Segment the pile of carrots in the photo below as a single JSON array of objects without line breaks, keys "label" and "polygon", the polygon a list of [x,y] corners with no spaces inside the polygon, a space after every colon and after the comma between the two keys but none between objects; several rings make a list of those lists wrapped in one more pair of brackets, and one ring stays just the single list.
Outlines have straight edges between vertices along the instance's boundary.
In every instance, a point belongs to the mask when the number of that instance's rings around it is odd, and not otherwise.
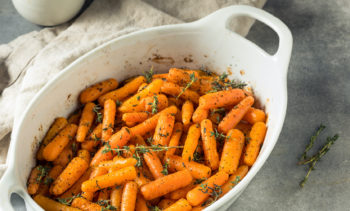
[{"label": "pile of carrots", "polygon": [[37,153],[37,166],[33,168],[28,180],[28,192],[44,210],[120,210],[125,211],[142,210],[200,210],[213,203],[229,191],[242,180],[257,158],[266,133],[266,116],[263,110],[253,107],[255,100],[252,93],[228,79],[226,74],[219,76],[212,73],[202,71],[171,68],[167,74],[154,74],[150,71],[144,76],[135,77],[119,83],[114,79],[109,79],[93,85],[82,91],[79,97],[81,108],[67,118],[60,117],[56,118],[46,134]]}]

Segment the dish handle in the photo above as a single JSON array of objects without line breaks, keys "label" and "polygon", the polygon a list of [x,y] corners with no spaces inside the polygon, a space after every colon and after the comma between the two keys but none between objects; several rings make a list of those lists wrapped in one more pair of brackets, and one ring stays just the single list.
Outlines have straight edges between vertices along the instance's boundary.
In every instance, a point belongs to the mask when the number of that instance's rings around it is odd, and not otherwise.
[{"label": "dish handle", "polygon": [[20,187],[16,178],[14,174],[14,172],[9,169],[6,169],[6,170],[0,181],[0,205],[1,209],[0,210],[12,211],[14,210],[11,204],[10,199],[12,193],[19,193],[20,191]]},{"label": "dish handle", "polygon": [[289,29],[282,21],[265,11],[254,7],[242,5],[237,5],[235,6],[230,6],[219,10],[198,21],[198,22],[202,23],[204,27],[210,27],[212,31],[214,27],[217,28],[216,32],[219,32],[223,30],[227,30],[231,19],[235,17],[241,16],[245,16],[253,18],[260,21],[268,26],[276,32],[279,38],[279,44],[277,52],[273,55],[270,55],[273,60],[284,70],[283,75],[286,76],[287,71],[292,49],[293,40],[292,35]]}]

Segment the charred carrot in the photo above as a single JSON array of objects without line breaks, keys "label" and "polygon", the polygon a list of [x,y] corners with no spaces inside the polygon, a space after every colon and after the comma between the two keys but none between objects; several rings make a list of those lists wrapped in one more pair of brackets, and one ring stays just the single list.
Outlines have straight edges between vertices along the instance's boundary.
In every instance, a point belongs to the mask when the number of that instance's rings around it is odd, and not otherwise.
[{"label": "charred carrot", "polygon": [[192,178],[191,173],[187,170],[184,170],[171,174],[168,175],[155,180],[141,187],[140,191],[146,200],[150,200],[164,195],[178,189],[186,186],[190,184],[192,180]]},{"label": "charred carrot", "polygon": [[248,166],[244,165],[242,165],[230,176],[228,180],[225,184],[221,186],[222,194],[219,196],[222,196],[228,192],[244,178],[248,171]]},{"label": "charred carrot", "polygon": [[189,202],[185,199],[180,199],[177,201],[169,207],[164,210],[165,211],[179,211],[177,210],[186,211],[191,211],[192,209],[192,207]]},{"label": "charred carrot", "polygon": [[136,199],[137,195],[138,187],[136,183],[132,181],[128,181],[124,186],[122,196],[121,207],[121,211],[134,211],[136,203]]},{"label": "charred carrot", "polygon": [[136,172],[135,167],[126,167],[124,168],[116,171],[100,176],[94,178],[86,181],[82,184],[82,191],[87,192],[92,192],[105,188],[114,186],[119,185],[125,182],[132,180],[136,178]]},{"label": "charred carrot", "polygon": [[122,87],[118,89],[107,93],[98,98],[98,101],[100,105],[104,105],[104,102],[109,99],[110,99],[114,101],[120,100],[119,101],[123,100],[129,96],[130,95],[136,92],[139,86],[146,81],[144,77],[142,76],[140,76],[135,78],[126,84]]},{"label": "charred carrot", "polygon": [[201,122],[201,129],[203,148],[206,163],[209,165],[212,170],[214,170],[218,169],[219,165],[219,156],[217,150],[216,142],[213,129],[212,123],[210,120],[206,119]]},{"label": "charred carrot", "polygon": [[168,145],[173,129],[175,121],[175,117],[173,115],[169,114],[161,114],[159,118],[157,123],[153,139],[155,145],[164,145],[162,146]]},{"label": "charred carrot", "polygon": [[245,114],[253,104],[254,102],[254,98],[250,96],[249,96],[244,99],[227,114],[226,115],[220,123],[218,127],[219,131],[222,132],[227,133],[229,130],[234,128],[241,120]]},{"label": "charred carrot", "polygon": [[192,161],[185,160],[181,159],[181,157],[174,155],[170,155],[172,156],[167,157],[167,159],[169,170],[176,171],[174,170],[180,171],[185,169],[189,170],[193,178],[198,179],[207,178],[209,177],[211,173],[211,169],[209,167],[199,163]]},{"label": "charred carrot", "polygon": [[60,131],[58,135],[45,147],[43,151],[43,155],[44,159],[48,161],[52,161],[56,159],[63,150],[65,147],[69,142],[69,140],[73,138],[76,133],[78,127],[77,126],[73,124],[68,124],[64,129]]},{"label": "charred carrot", "polygon": [[254,163],[259,153],[260,149],[260,148],[264,140],[267,128],[266,127],[265,123],[261,122],[258,122],[254,124],[249,135],[250,140],[249,141],[245,149],[245,152],[243,156],[244,163],[249,166],[252,166]]},{"label": "charred carrot", "polygon": [[189,129],[183,150],[182,155],[182,159],[186,161],[190,161],[193,160],[193,154],[195,151],[198,144],[198,141],[200,137],[200,125],[198,124],[193,124]]},{"label": "charred carrot", "polygon": [[84,104],[90,102],[94,101],[102,95],[112,90],[117,88],[118,84],[118,82],[114,79],[109,79],[104,81],[103,81],[93,85],[82,91],[79,97],[80,102]]},{"label": "charred carrot", "polygon": [[236,129],[233,129],[228,132],[227,137],[225,141],[222,153],[220,162],[219,171],[223,171],[229,174],[232,174],[237,170],[244,145],[244,134],[240,131]]},{"label": "charred carrot", "polygon": [[37,159],[40,160],[44,160],[43,153],[44,148],[50,143],[50,142],[68,123],[67,119],[66,119],[62,117],[57,117],[50,127],[43,140],[37,153]]},{"label": "charred carrot", "polygon": [[87,169],[88,167],[88,163],[83,159],[79,157],[75,157],[67,166],[63,171],[53,183],[50,188],[50,193],[57,196],[63,193],[71,187],[84,173]]},{"label": "charred carrot", "polygon": [[219,172],[212,176],[208,179],[187,193],[186,200],[193,206],[197,206],[203,203],[209,197],[213,190],[215,186],[220,186],[224,184],[228,179],[229,175],[227,173],[219,171]]}]

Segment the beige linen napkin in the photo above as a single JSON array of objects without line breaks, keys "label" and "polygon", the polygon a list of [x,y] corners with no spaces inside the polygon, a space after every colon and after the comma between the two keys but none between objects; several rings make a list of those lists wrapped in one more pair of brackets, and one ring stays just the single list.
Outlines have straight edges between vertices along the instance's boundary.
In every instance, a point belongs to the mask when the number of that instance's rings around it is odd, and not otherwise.
[{"label": "beige linen napkin", "polygon": [[[0,45],[0,84],[15,82],[3,91],[0,97],[0,141],[0,172],[0,177],[6,167],[5,163],[9,139],[8,133],[18,125],[19,119],[29,102],[38,91],[42,87],[61,70],[80,56],[101,44],[122,35],[139,29],[167,24],[173,24],[192,21],[196,20],[218,9],[235,4],[245,4],[261,8],[267,0],[149,0],[95,0],[83,14],[72,22],[59,26],[32,32],[21,36],[6,45]],[[234,22],[234,29],[243,35],[247,33],[253,22],[252,20],[247,19]]]}]

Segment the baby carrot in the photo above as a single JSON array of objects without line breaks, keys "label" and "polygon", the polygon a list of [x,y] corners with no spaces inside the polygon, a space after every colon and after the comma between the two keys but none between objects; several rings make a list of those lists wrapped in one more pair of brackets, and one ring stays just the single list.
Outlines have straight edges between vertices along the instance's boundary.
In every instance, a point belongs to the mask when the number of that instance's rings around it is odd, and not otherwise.
[{"label": "baby carrot", "polygon": [[147,211],[149,210],[145,200],[141,194],[138,194],[137,196],[135,210],[138,211]]},{"label": "baby carrot", "polygon": [[87,192],[93,192],[104,188],[111,187],[117,185],[123,184],[125,182],[132,180],[136,178],[136,171],[135,167],[125,167],[125,168],[100,176],[94,178],[86,181],[82,184],[82,191]]},{"label": "baby carrot", "polygon": [[164,198],[166,199],[162,199],[158,204],[157,207],[162,210],[166,209],[167,208],[172,205],[175,201],[170,199]]},{"label": "baby carrot", "polygon": [[84,173],[88,167],[88,163],[83,159],[79,157],[75,157],[67,166],[63,171],[53,183],[50,188],[50,193],[57,196],[63,193],[71,187]]},{"label": "baby carrot", "polygon": [[219,156],[217,150],[216,142],[213,129],[212,123],[210,120],[206,119],[201,122],[201,129],[203,148],[205,160],[208,165],[213,170],[214,170],[218,169],[219,165]]},{"label": "baby carrot", "polygon": [[169,106],[174,105],[179,108],[181,108],[183,103],[183,100],[178,98],[172,97],[168,97],[168,102]]},{"label": "baby carrot", "polygon": [[166,81],[168,73],[164,73],[162,74],[154,74],[152,77],[153,80],[158,79],[162,79],[160,80]]},{"label": "baby carrot", "polygon": [[118,84],[118,82],[114,79],[110,79],[103,81],[93,85],[89,87],[82,91],[79,97],[80,102],[84,104],[90,102],[94,101],[102,95],[112,90],[117,88]]},{"label": "baby carrot", "polygon": [[135,135],[139,135],[143,136],[144,135],[148,132],[153,130],[156,126],[160,115],[165,114],[171,114],[175,115],[176,114],[178,110],[177,110],[176,106],[171,106],[167,108],[158,113],[150,118],[139,124],[131,128],[130,129],[131,133]]},{"label": "baby carrot", "polygon": [[138,88],[137,93],[140,92],[147,87],[148,84],[146,83],[142,83]]},{"label": "baby carrot", "polygon": [[252,108],[249,108],[245,115],[244,114],[243,120],[250,123],[251,124],[253,124],[257,122],[265,122],[266,117],[265,112],[259,109],[254,108],[250,107]]},{"label": "baby carrot", "polygon": [[248,171],[248,166],[244,165],[242,165],[230,176],[228,180],[225,184],[221,186],[222,194],[219,196],[222,196],[228,192],[244,178]]},{"label": "baby carrot", "polygon": [[46,197],[39,194],[34,197],[34,201],[41,207],[45,210],[48,211],[55,211],[59,210],[64,211],[79,211],[80,209],[73,208],[55,201],[51,199]]},{"label": "baby carrot", "polygon": [[137,110],[142,107],[138,107],[140,103],[141,100],[146,97],[151,96],[160,92],[160,89],[163,83],[164,82],[160,79],[156,79],[145,88],[145,89],[138,93],[134,95],[122,103],[123,104],[119,107],[119,111],[120,111],[123,113],[132,112],[137,111]]},{"label": "baby carrot", "polygon": [[57,117],[50,127],[43,140],[37,153],[37,159],[40,160],[44,160],[43,153],[44,148],[50,143],[50,142],[68,123],[67,119],[66,119],[62,117]]},{"label": "baby carrot", "polygon": [[77,157],[79,157],[86,161],[89,165],[90,161],[90,154],[87,150],[81,149],[83,150],[79,150],[77,153]]},{"label": "baby carrot", "polygon": [[146,81],[144,77],[142,76],[140,76],[135,78],[126,84],[122,87],[118,89],[107,93],[103,95],[98,98],[98,101],[100,105],[104,105],[104,102],[109,99],[114,100],[112,101],[123,100],[130,95],[136,92],[139,86]]},{"label": "baby carrot", "polygon": [[91,174],[92,170],[90,167],[89,169],[85,171],[83,175],[74,183],[74,185],[61,195],[60,194],[60,198],[68,198],[76,195],[80,193],[81,191],[81,185],[84,181],[88,180]]},{"label": "baby carrot", "polygon": [[102,131],[102,122],[95,127],[89,136],[88,139],[81,143],[81,148],[84,149],[88,150],[89,152],[93,152],[97,146],[101,143]]},{"label": "baby carrot", "polygon": [[135,123],[139,123],[144,121],[148,118],[149,114],[145,112],[133,112],[131,113],[125,113],[122,115],[122,119],[124,122]]},{"label": "baby carrot", "polygon": [[103,210],[103,207],[95,203],[89,201],[84,198],[75,198],[72,202],[72,207],[79,208],[78,210],[89,211],[99,211]]},{"label": "baby carrot", "polygon": [[[183,127],[181,123],[177,122],[174,125],[174,127],[171,138],[170,137],[169,145],[167,146],[171,147],[175,147],[179,145],[179,141],[181,137],[183,131]],[[165,157],[167,157],[171,155],[175,154],[176,149],[175,148],[171,148],[167,150],[165,154]]]},{"label": "baby carrot", "polygon": [[76,140],[79,142],[83,142],[93,122],[95,115],[94,109],[95,105],[94,103],[87,103],[84,108],[81,116],[78,130],[76,136]]},{"label": "baby carrot", "polygon": [[166,211],[177,211],[179,210],[184,211],[191,211],[192,209],[192,207],[189,202],[185,199],[180,199],[177,201],[169,207],[163,210]]},{"label": "baby carrot", "polygon": [[78,125],[79,123],[82,111],[81,109],[78,110],[73,112],[68,118],[68,123],[70,124],[74,124]]},{"label": "baby carrot", "polygon": [[182,159],[185,161],[189,161],[193,160],[193,154],[195,151],[198,144],[198,141],[200,137],[200,125],[198,124],[194,124],[190,126],[185,143],[182,154]]},{"label": "baby carrot", "polygon": [[253,165],[259,153],[260,149],[261,146],[264,140],[267,128],[266,127],[265,123],[261,122],[258,122],[254,124],[249,135],[250,139],[245,149],[245,152],[243,156],[243,160],[246,165],[251,166]]},{"label": "baby carrot", "polygon": [[[186,87],[182,87],[176,84],[169,82],[164,82],[162,87],[161,88],[161,92],[167,94],[167,95],[171,95],[177,97],[178,95],[181,99],[186,100],[190,100],[195,103],[198,104],[199,96],[197,93],[197,92],[187,89],[184,88]],[[181,92],[181,96],[180,94]]]},{"label": "baby carrot", "polygon": [[219,171],[223,171],[229,174],[233,174],[237,169],[244,145],[245,138],[243,133],[237,129],[233,129],[228,132],[223,148],[219,167]]},{"label": "baby carrot", "polygon": [[121,207],[121,211],[134,211],[136,202],[138,187],[136,183],[132,181],[128,181],[124,186],[122,196]]},{"label": "baby carrot", "polygon": [[232,89],[230,90],[220,91],[213,93],[211,93],[201,96],[199,100],[199,106],[203,108],[204,109],[210,109],[228,106],[230,105],[234,105],[238,103],[242,100],[244,99],[245,95],[242,89]]},{"label": "baby carrot", "polygon": [[59,155],[54,161],[53,159],[53,164],[56,165],[60,165],[64,167],[70,162],[73,157],[72,144],[72,142],[68,144]]},{"label": "baby carrot", "polygon": [[219,171],[219,172],[212,176],[208,179],[190,191],[188,192],[186,197],[188,202],[193,206],[197,206],[203,203],[210,195],[209,195],[212,191],[214,189],[215,185],[220,186],[224,184],[228,179],[229,175],[227,173]]},{"label": "baby carrot", "polygon": [[45,147],[43,151],[43,155],[44,159],[48,161],[52,161],[56,159],[63,150],[66,145],[68,144],[69,140],[73,138],[76,133],[78,127],[77,126],[73,124],[70,124],[65,127],[65,128],[61,130],[57,136]]},{"label": "baby carrot", "polygon": [[153,139],[155,145],[161,145],[163,146],[168,145],[173,129],[175,121],[175,117],[173,115],[169,114],[161,114],[159,118],[157,123]]},{"label": "baby carrot", "polygon": [[157,112],[158,111],[160,111],[167,107],[168,107],[168,99],[165,95],[161,94],[157,95],[155,95],[153,96],[147,97],[141,100],[141,104],[144,105],[144,111],[155,113],[154,111],[155,108]]},{"label": "baby carrot", "polygon": [[194,90],[197,90],[199,87],[200,86],[199,75],[198,73],[194,71],[192,72],[188,72],[181,69],[175,68],[170,68],[168,73],[167,78],[168,81],[179,85],[184,87],[189,83],[191,82],[191,75],[192,73],[195,79],[196,79],[192,84],[190,88]]},{"label": "baby carrot", "polygon": [[153,150],[152,152],[148,152],[143,155],[145,161],[154,178],[157,179],[164,176],[162,172],[163,170],[163,166],[159,158],[155,152]]},{"label": "baby carrot", "polygon": [[195,123],[199,123],[205,119],[207,119],[207,118],[209,114],[209,109],[206,109],[199,106],[194,112],[192,118],[193,122]]},{"label": "baby carrot", "polygon": [[249,133],[251,129],[252,125],[251,125],[247,123],[240,122],[236,125],[235,129],[237,129],[244,133],[244,135],[249,135]]},{"label": "baby carrot", "polygon": [[27,189],[29,194],[32,195],[36,194],[39,188],[40,183],[45,175],[46,168],[40,165],[32,169],[32,170],[29,177]]},{"label": "baby carrot", "polygon": [[150,200],[164,195],[180,188],[184,187],[188,185],[192,182],[192,178],[191,173],[187,170],[183,170],[172,174],[162,177],[142,186],[140,190],[142,194],[146,200]]},{"label": "baby carrot", "polygon": [[94,156],[90,164],[92,166],[97,165],[102,161],[109,160],[114,156],[114,152],[110,150],[122,147],[127,144],[131,137],[131,133],[129,129],[125,127],[124,126],[121,130],[111,136],[107,144],[100,148],[100,149]]},{"label": "baby carrot", "polygon": [[182,198],[186,198],[186,196],[187,192],[191,190],[197,186],[193,183],[191,183],[191,184],[187,186],[180,189],[178,189],[174,191],[169,194],[169,198],[173,200],[177,200]]},{"label": "baby carrot", "polygon": [[102,124],[102,139],[105,143],[110,138],[113,132],[114,124],[116,113],[116,105],[115,101],[109,99],[105,101],[104,106],[104,112]]},{"label": "baby carrot", "polygon": [[134,158],[125,158],[117,156],[115,156],[112,161],[104,161],[99,163],[98,166],[107,169],[113,168],[115,169],[119,169],[124,168],[130,166],[135,166],[137,162],[138,161]]},{"label": "baby carrot", "polygon": [[219,124],[218,127],[219,131],[222,132],[227,133],[229,130],[234,128],[242,119],[245,114],[248,110],[253,104],[254,102],[254,98],[250,96],[249,96],[244,99],[229,112],[223,119]]},{"label": "baby carrot", "polygon": [[102,201],[109,200],[110,198],[110,194],[111,190],[108,188],[104,189],[103,189],[99,191],[97,201]]},{"label": "baby carrot", "polygon": [[123,188],[122,186],[115,186],[112,190],[110,196],[111,205],[115,207],[117,209],[115,210],[120,210],[122,198]]},{"label": "baby carrot", "polygon": [[185,126],[189,125],[191,121],[192,116],[194,111],[193,103],[190,101],[185,101],[185,103],[183,104],[181,112],[182,112],[182,121],[184,125]]},{"label": "baby carrot", "polygon": [[211,173],[211,169],[209,167],[199,163],[192,161],[185,160],[181,159],[181,157],[174,155],[172,155],[167,158],[169,170],[176,171],[174,170],[180,171],[185,169],[189,170],[193,178],[198,179],[207,178],[209,177]]},{"label": "baby carrot", "polygon": [[44,195],[48,195],[49,193],[49,187],[54,180],[59,176],[64,169],[65,168],[59,165],[54,165],[56,166],[53,166],[46,177],[44,178],[42,183],[40,184],[39,189],[37,193],[38,194]]}]

